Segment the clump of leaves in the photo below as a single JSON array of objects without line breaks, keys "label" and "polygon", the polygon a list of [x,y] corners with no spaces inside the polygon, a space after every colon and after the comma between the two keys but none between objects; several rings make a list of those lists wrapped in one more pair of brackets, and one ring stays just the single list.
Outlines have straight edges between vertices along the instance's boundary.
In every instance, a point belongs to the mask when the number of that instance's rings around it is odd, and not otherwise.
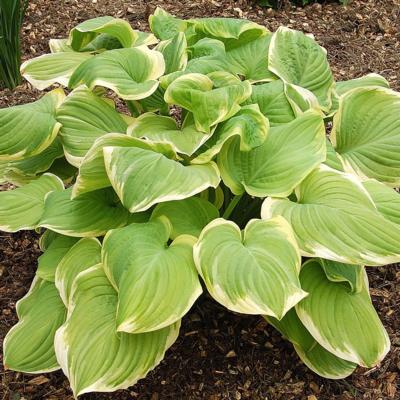
[{"label": "clump of leaves", "polygon": [[[50,41],[51,53],[23,63],[22,73],[36,88],[45,89],[58,82],[73,90],[67,95],[58,87],[34,103],[0,110],[0,160],[3,179],[21,187],[0,194],[0,227],[8,233],[31,228],[42,232],[37,272],[30,291],[17,305],[19,321],[9,332],[4,343],[5,367],[29,373],[49,372],[61,368],[68,377],[75,396],[91,391],[111,391],[130,386],[156,366],[178,336],[180,321],[203,291],[200,278],[213,298],[233,312],[263,316],[291,342],[302,361],[319,375],[334,379],[346,377],[359,365],[370,367],[379,364],[390,348],[388,336],[371,302],[365,267],[400,262],[400,195],[393,189],[400,186],[400,94],[390,89],[385,78],[375,74],[335,84],[324,50],[308,35],[282,27],[272,34],[263,26],[244,20],[213,18],[181,20],[158,8],[149,20],[153,34],[135,31],[126,21],[109,17],[96,18],[75,26],[68,38]],[[132,113],[122,112],[106,94],[116,94]],[[332,124],[329,136],[325,127]]]},{"label": "clump of leaves", "polygon": [[21,81],[21,77],[19,69],[21,62],[20,35],[20,31],[25,13],[29,0],[2,0],[0,3],[0,88],[4,86],[11,89],[15,88]]}]

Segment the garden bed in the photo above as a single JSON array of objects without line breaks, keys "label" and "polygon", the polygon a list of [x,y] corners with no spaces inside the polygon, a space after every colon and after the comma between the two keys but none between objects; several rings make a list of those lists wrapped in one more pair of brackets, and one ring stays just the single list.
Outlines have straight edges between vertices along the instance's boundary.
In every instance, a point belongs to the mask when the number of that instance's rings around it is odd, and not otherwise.
[{"label": "garden bed", "polygon": [[[359,369],[346,380],[330,381],[320,378],[305,367],[296,356],[290,343],[285,341],[259,317],[238,315],[228,312],[204,294],[184,320],[180,337],[159,367],[131,389],[111,394],[84,394],[83,399],[253,399],[395,399],[399,395],[396,391],[400,361],[399,309],[400,305],[400,273],[395,266],[369,268],[373,302],[392,340],[392,350],[379,368],[368,370]],[[313,33],[320,44],[328,48],[328,56],[337,80],[349,79],[373,72],[383,75],[394,89],[400,90],[400,4],[398,0],[370,1],[354,1],[350,7],[342,7],[336,4],[314,5],[302,9],[286,7],[278,12],[254,6],[252,2],[207,0],[187,2],[171,0],[158,2],[88,0],[84,1],[72,0],[61,2],[31,0],[23,30],[23,60],[48,52],[47,43],[49,38],[65,37],[68,30],[81,21],[100,15],[112,15],[128,19],[136,29],[147,30],[147,18],[157,4],[181,17],[216,16],[244,17],[262,24],[273,30],[282,25]],[[30,233],[21,232],[17,234],[0,233],[0,297],[2,312],[0,316],[0,336],[1,340],[16,320],[15,302],[26,293],[33,276],[39,251],[35,236]],[[61,372],[45,375],[33,376],[1,370],[2,381],[0,392],[3,399],[72,399],[67,381]],[[0,107],[33,101],[41,94],[24,83],[13,92],[5,90],[0,93]]]}]

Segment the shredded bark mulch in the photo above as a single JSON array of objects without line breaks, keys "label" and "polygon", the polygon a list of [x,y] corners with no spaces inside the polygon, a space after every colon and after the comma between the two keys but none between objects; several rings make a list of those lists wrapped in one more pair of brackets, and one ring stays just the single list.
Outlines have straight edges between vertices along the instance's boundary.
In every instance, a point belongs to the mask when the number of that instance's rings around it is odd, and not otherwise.
[{"label": "shredded bark mulch", "polygon": [[[334,381],[320,378],[309,370],[300,362],[291,345],[259,317],[234,314],[215,303],[209,296],[203,295],[183,321],[180,338],[167,353],[165,360],[144,379],[130,389],[109,394],[90,394],[80,397],[85,400],[93,399],[188,400],[206,399],[297,400],[400,399],[400,392],[398,376],[400,365],[400,271],[396,265],[368,269],[373,302],[391,338],[392,349],[380,366],[370,370],[359,368],[350,378]],[[395,90],[400,90],[400,0],[356,0],[347,7],[332,3],[310,5],[304,8],[297,8],[284,1],[281,9],[275,11],[260,7],[253,1],[205,0],[126,1],[90,0],[31,0],[23,28],[23,58],[28,59],[48,52],[48,38],[64,38],[68,31],[79,22],[101,15],[112,15],[128,19],[136,29],[148,30],[147,18],[157,5],[178,16],[186,18],[208,16],[243,17],[262,24],[274,31],[280,24],[314,34],[320,44],[327,48],[329,60],[337,80],[349,79],[373,72],[382,74]],[[28,290],[37,266],[37,258],[40,254],[36,235],[30,231],[10,234],[0,232],[0,342],[16,320],[15,304]],[[0,368],[0,400],[16,400],[21,399],[72,400],[68,382],[61,372],[33,376],[4,370]],[[25,83],[12,92],[8,90],[0,91],[0,108],[36,100],[41,93]]]}]

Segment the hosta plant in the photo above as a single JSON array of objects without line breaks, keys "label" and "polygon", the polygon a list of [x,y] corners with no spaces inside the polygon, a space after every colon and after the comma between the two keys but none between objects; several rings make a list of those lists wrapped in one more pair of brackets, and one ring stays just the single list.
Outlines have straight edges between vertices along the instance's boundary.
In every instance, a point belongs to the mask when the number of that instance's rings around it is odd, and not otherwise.
[{"label": "hosta plant", "polygon": [[75,396],[91,391],[112,391],[132,385],[158,364],[179,334],[181,320],[204,290],[227,309],[238,313],[260,315],[288,339],[304,363],[321,376],[336,379],[350,375],[358,365],[369,368],[378,365],[389,350],[389,338],[371,302],[365,268],[400,262],[400,196],[395,189],[400,186],[400,94],[390,89],[386,80],[377,74],[335,83],[325,51],[311,36],[283,27],[272,33],[262,26],[245,20],[214,18],[181,20],[158,8],[150,18],[151,34],[134,30],[125,20],[103,17],[89,20],[73,28],[68,38],[50,40],[50,53],[23,63],[22,74],[34,86],[43,90],[58,85],[33,103],[0,110],[0,160],[2,180],[15,184],[14,189],[0,193],[0,228],[8,233],[32,228],[41,234],[37,273],[28,294],[16,304],[19,321],[9,332],[4,343],[4,367],[29,373],[49,372],[61,368],[69,380]]}]

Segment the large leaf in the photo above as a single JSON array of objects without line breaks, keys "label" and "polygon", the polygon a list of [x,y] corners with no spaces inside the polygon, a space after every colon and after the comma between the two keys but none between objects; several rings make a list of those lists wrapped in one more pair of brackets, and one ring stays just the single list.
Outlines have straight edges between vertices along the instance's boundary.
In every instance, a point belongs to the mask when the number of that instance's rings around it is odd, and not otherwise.
[{"label": "large leaf", "polygon": [[54,350],[54,336],[57,329],[62,325],[65,320],[67,312],[56,288],[54,284],[39,278],[35,278],[29,291],[22,299],[17,302],[17,313],[20,321],[10,330],[4,340],[4,364],[5,368],[28,373],[40,373],[53,371],[59,369]]},{"label": "large leaf", "polygon": [[47,54],[25,61],[21,66],[21,73],[36,89],[43,90],[55,83],[59,83],[67,87],[71,75],[80,64],[93,56],[89,53],[83,52],[59,52],[57,53]]},{"label": "large leaf", "polygon": [[393,189],[375,180],[367,180],[362,184],[368,192],[376,206],[378,210],[384,217],[393,222],[400,225],[400,194]]},{"label": "large leaf", "polygon": [[195,73],[191,73],[178,78],[169,85],[165,93],[165,99],[167,103],[178,105],[193,113],[197,129],[206,132],[210,132],[210,127],[229,118],[235,114],[240,108],[239,104],[248,98],[251,93],[251,86],[249,82],[237,80],[235,84],[222,87],[213,88],[213,81],[205,75]]},{"label": "large leaf", "polygon": [[338,111],[334,118],[331,140],[342,159],[345,169],[349,172],[355,173],[362,177],[367,177],[376,179],[394,187],[400,186],[400,121],[398,117],[400,110],[400,94],[385,88],[369,87],[351,90],[341,98]]},{"label": "large leaf", "polygon": [[50,193],[46,198],[43,215],[40,220],[39,225],[64,235],[78,237],[94,237],[104,235],[108,230],[122,226],[128,222],[129,214],[121,205],[116,202],[115,195],[112,190],[106,189],[90,192],[71,200],[71,194],[72,188],[63,191]]},{"label": "large leaf", "polygon": [[81,51],[88,45],[100,34],[106,34],[115,38],[119,41],[122,47],[132,47],[139,36],[132,28],[128,22],[122,19],[116,18],[109,16],[104,16],[87,20],[74,27],[70,32],[68,43],[74,51]]},{"label": "large leaf", "polygon": [[232,311],[248,314],[265,314],[281,319],[285,313],[307,295],[301,288],[298,277],[301,260],[298,248],[291,228],[284,219],[278,217],[268,221],[258,220],[250,220],[242,234],[240,229],[234,222],[221,219],[214,220],[204,228],[194,248],[194,257],[197,268],[213,298]]},{"label": "large leaf", "polygon": [[60,89],[55,89],[35,102],[23,105],[0,109],[0,161],[17,160],[38,154],[48,147],[54,140],[61,126],[55,119],[56,110],[65,98],[64,92]]},{"label": "large leaf", "polygon": [[264,203],[262,209],[262,217],[267,219],[272,216],[281,215],[291,224],[303,255],[308,256],[314,256],[351,264],[383,265],[400,261],[400,227],[384,218],[377,210],[368,193],[364,188],[352,175],[343,173],[322,165],[308,175],[296,189],[297,202],[286,199],[268,198]]},{"label": "large leaf", "polygon": [[331,106],[331,95],[334,83],[333,78],[326,55],[326,50],[319,46],[314,39],[300,32],[284,27],[280,27],[273,35],[269,49],[269,57],[268,61],[270,70],[285,82],[296,85],[309,90],[317,97],[322,109],[328,111]]},{"label": "large leaf", "polygon": [[220,151],[225,142],[234,136],[240,137],[240,151],[249,151],[263,144],[266,139],[269,129],[269,122],[260,111],[257,105],[243,106],[232,118],[218,125],[214,133],[204,146],[207,149],[194,159],[193,163],[201,164],[211,161]]},{"label": "large leaf", "polygon": [[74,281],[79,274],[81,272],[101,262],[101,245],[97,238],[83,238],[71,247],[58,264],[55,275],[55,284],[66,307],[69,307],[71,293]]},{"label": "large leaf", "polygon": [[162,218],[143,224],[132,224],[124,228],[114,230],[107,234],[104,240],[102,258],[105,271],[108,277],[118,292],[118,305],[116,317],[116,327],[118,331],[137,333],[153,331],[166,327],[179,320],[186,314],[202,291],[193,259],[193,244],[197,241],[194,237],[186,235],[179,236],[168,246],[172,227],[167,219]]},{"label": "large leaf", "polygon": [[164,73],[165,65],[163,57],[161,53],[154,50],[149,50],[145,45],[140,47],[111,50],[97,55],[84,62],[77,68],[71,77],[69,83],[69,87],[74,88],[82,84],[86,84],[91,89],[97,86],[102,86],[112,90],[120,97],[127,100],[137,100],[145,98],[151,95],[157,88],[159,83],[157,79]]},{"label": "large leaf", "polygon": [[180,32],[184,32],[187,28],[187,22],[176,17],[170,14],[166,11],[159,7],[157,7],[153,14],[149,18],[149,23],[151,31],[155,34],[156,37],[162,40],[167,40],[173,38],[176,34]]},{"label": "large leaf", "polygon": [[188,58],[187,51],[187,45],[186,38],[183,32],[178,32],[175,36],[168,40],[160,42],[154,49],[162,53],[165,61],[165,74],[173,73],[174,72],[183,70],[187,65]]},{"label": "large leaf", "polygon": [[356,293],[351,291],[346,284],[331,281],[327,277],[318,260],[310,260],[303,265],[300,275],[301,287],[310,294],[296,306],[297,314],[302,322],[319,344],[338,357],[368,367],[374,366],[382,360],[389,350],[390,344],[388,336],[373,306],[368,292],[367,279],[365,270],[362,290]]},{"label": "large leaf", "polygon": [[132,213],[146,210],[157,203],[173,200],[178,200],[193,196],[209,187],[217,187],[220,181],[219,171],[215,163],[211,162],[207,164],[185,166],[173,160],[169,159],[162,154],[138,148],[107,147],[103,149],[106,169],[112,185],[125,207]]},{"label": "large leaf", "polygon": [[73,91],[66,99],[57,111],[57,119],[62,125],[60,133],[66,157],[71,164],[78,167],[86,154],[96,139],[110,132],[118,132],[123,133],[126,131],[127,125],[122,116],[104,99],[96,95],[85,86],[81,86]]},{"label": "large leaf", "polygon": [[50,232],[53,237],[51,241],[45,248],[40,247],[44,252],[38,259],[38,268],[36,274],[40,278],[51,282],[55,282],[55,275],[58,265],[65,255],[70,249],[78,240],[78,238],[61,235],[46,229],[46,233],[42,235],[41,240],[39,244],[43,243],[43,241],[47,241],[46,237],[50,236]]},{"label": "large leaf", "polygon": [[98,138],[88,152],[83,160],[79,169],[79,174],[73,187],[72,196],[73,198],[87,192],[111,186],[104,164],[103,148],[106,146],[131,147],[136,147],[148,150],[156,151],[164,154],[169,157],[174,157],[175,153],[170,144],[157,143],[128,136],[126,134],[110,133]]},{"label": "large leaf", "polygon": [[144,138],[156,142],[169,144],[174,148],[176,152],[190,156],[201,147],[201,145],[212,135],[197,130],[194,122],[193,115],[188,113],[183,122],[181,128],[179,128],[176,120],[172,117],[162,116],[152,113],[145,113],[138,117],[128,128],[127,134],[139,138]]},{"label": "large leaf", "polygon": [[326,159],[325,130],[322,118],[317,112],[309,111],[291,122],[277,127],[271,128],[267,137],[262,145],[250,151],[241,151],[238,138],[231,140],[225,144],[218,156],[218,163],[223,181],[231,190],[235,194],[241,194],[246,192],[253,196],[262,197],[269,196],[284,197],[290,194],[297,185],[316,167]]},{"label": "large leaf", "polygon": [[284,88],[284,84],[280,79],[272,82],[259,85],[252,86],[252,95],[242,104],[258,104],[260,110],[268,119],[272,127],[275,126],[288,123],[295,119],[295,114],[289,101],[286,96]]},{"label": "large leaf", "polygon": [[298,317],[293,307],[280,321],[275,318],[271,317],[266,318],[268,322],[281,332],[283,336],[293,343],[294,348],[302,361],[312,370],[320,376],[330,379],[341,379],[350,375],[356,369],[356,364],[342,359],[329,352],[317,342],[303,325]]},{"label": "large leaf", "polygon": [[179,330],[179,322],[171,326],[154,332],[139,334],[129,334],[116,331],[117,294],[106,277],[101,264],[84,271],[77,277],[72,295],[68,318],[64,325],[56,332],[55,345],[57,358],[64,372],[68,378],[75,396],[88,392],[103,391],[108,392],[129,387],[142,378],[162,360],[165,352],[176,340]]},{"label": "large leaf", "polygon": [[153,211],[151,217],[153,219],[162,216],[167,217],[172,226],[171,235],[171,239],[176,239],[179,235],[186,234],[198,237],[205,226],[214,219],[219,218],[219,213],[217,208],[213,204],[206,200],[199,197],[191,197],[186,199],[177,201],[172,201],[158,204]]},{"label": "large leaf", "polygon": [[58,191],[62,191],[64,188],[62,181],[54,175],[50,174],[44,174],[43,176],[20,188],[12,190],[0,192],[0,229],[7,232],[14,232],[27,229],[34,229],[37,225],[43,213],[44,209],[45,197],[49,192]]}]

